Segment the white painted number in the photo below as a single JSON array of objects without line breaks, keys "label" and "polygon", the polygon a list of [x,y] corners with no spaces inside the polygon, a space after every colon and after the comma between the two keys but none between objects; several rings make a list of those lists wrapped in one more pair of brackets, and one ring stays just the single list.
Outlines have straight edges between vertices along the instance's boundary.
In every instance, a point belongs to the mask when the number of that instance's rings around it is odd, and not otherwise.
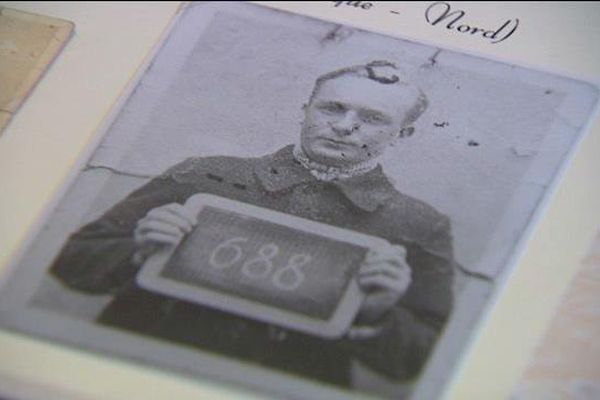
[{"label": "white painted number", "polygon": [[[210,256],[209,263],[212,267],[221,270],[227,269],[240,260],[243,254],[241,247],[234,243],[239,243],[246,242],[248,238],[240,237],[234,237],[219,244],[213,251]],[[226,254],[223,257],[222,254]],[[224,260],[222,259],[228,257]]]},{"label": "white painted number", "polygon": [[[259,248],[257,257],[247,260],[242,264],[241,271],[246,277],[254,279],[267,279],[271,274],[271,281],[274,286],[280,290],[287,291],[291,291],[295,290],[302,285],[306,277],[301,268],[312,260],[312,256],[305,254],[295,254],[288,259],[288,264],[272,273],[274,268],[273,259],[279,254],[280,250],[276,244],[269,243]],[[245,243],[249,239],[242,237],[234,237],[219,244],[212,252],[209,259],[210,266],[219,270],[224,270],[231,267],[242,259],[244,255],[239,243]]]},{"label": "white painted number", "polygon": [[287,265],[274,273],[272,279],[274,285],[281,290],[289,291],[297,289],[303,282],[306,277],[300,268],[311,261],[312,257],[306,254],[294,254],[289,260]]},{"label": "white painted number", "polygon": [[271,272],[273,268],[272,260],[279,252],[278,246],[272,243],[264,245],[258,250],[258,256],[245,262],[242,267],[242,273],[249,278],[266,278]]}]

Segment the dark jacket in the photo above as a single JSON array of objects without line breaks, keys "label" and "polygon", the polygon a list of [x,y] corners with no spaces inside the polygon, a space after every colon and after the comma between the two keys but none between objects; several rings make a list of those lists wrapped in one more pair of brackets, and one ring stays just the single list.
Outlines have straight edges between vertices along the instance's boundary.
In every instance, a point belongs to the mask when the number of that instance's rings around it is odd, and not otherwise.
[{"label": "dark jacket", "polygon": [[[413,379],[421,368],[449,316],[452,306],[453,259],[449,219],[426,204],[396,191],[379,166],[366,174],[339,181],[325,182],[317,180],[293,158],[292,147],[288,146],[273,154],[260,158],[211,157],[189,159],[175,166],[134,192],[98,219],[71,236],[51,268],[51,273],[69,287],[89,293],[112,293],[115,297],[98,318],[98,322],[160,338],[293,373],[341,385],[348,385],[351,360],[356,359],[389,377],[400,379]],[[279,328],[143,290],[135,284],[135,276],[139,268],[131,262],[134,250],[133,233],[137,222],[151,209],[172,202],[184,203],[189,196],[201,192],[210,193],[372,235],[406,247],[408,262],[412,269],[413,282],[407,292],[381,322],[385,328],[377,337],[359,340],[342,339],[329,340]]]}]

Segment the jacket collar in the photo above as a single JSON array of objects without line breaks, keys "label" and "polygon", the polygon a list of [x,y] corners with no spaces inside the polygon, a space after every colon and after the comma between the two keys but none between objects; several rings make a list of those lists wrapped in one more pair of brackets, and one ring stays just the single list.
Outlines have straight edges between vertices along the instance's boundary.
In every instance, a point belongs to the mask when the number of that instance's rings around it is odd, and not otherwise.
[{"label": "jacket collar", "polygon": [[[270,192],[278,192],[298,185],[302,183],[317,182],[316,178],[293,157],[293,146],[289,145],[275,153],[261,158],[254,169],[254,173],[264,188]],[[330,183],[335,186],[355,205],[363,210],[371,212],[390,199],[396,191],[383,172],[379,164],[376,168],[364,174],[341,180],[331,181]]]}]

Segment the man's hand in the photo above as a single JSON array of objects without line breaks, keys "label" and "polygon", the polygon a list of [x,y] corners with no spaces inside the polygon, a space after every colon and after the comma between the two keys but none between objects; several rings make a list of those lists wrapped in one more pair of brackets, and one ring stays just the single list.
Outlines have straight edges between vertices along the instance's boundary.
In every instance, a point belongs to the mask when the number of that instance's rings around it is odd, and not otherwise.
[{"label": "man's hand", "polygon": [[385,249],[369,251],[358,273],[357,281],[366,296],[358,315],[357,322],[367,325],[376,323],[405,293],[412,282],[410,266],[406,263],[406,249],[401,246],[391,246]]},{"label": "man's hand", "polygon": [[141,219],[137,223],[134,233],[134,238],[137,248],[134,257],[134,262],[141,263],[149,256],[155,252],[160,248],[166,246],[177,246],[186,234],[190,233],[197,222],[196,216],[182,205],[175,203],[171,203],[151,210]]}]

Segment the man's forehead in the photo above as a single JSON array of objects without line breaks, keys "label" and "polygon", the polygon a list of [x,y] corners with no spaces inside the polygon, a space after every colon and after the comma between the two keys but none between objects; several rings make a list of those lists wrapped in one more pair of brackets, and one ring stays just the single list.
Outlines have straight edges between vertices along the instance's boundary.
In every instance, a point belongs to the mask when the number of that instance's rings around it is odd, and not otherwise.
[{"label": "man's forehead", "polygon": [[347,103],[363,106],[367,108],[373,108],[390,111],[412,105],[416,98],[416,94],[412,91],[410,87],[396,83],[392,84],[386,84],[361,76],[347,75],[324,81],[319,88],[315,96],[315,100],[337,101]]}]

